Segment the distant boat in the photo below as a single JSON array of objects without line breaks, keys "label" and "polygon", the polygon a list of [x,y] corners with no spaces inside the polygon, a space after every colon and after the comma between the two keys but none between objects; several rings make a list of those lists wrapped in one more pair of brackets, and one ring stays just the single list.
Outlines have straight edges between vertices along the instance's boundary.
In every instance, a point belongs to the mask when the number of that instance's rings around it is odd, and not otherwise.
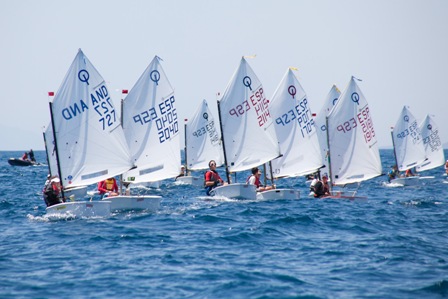
[{"label": "distant boat", "polygon": [[215,160],[217,167],[222,166],[224,162],[223,151],[221,139],[221,135],[219,129],[219,123],[216,122],[207,104],[206,100],[203,100],[198,109],[190,120],[185,125],[185,150],[186,169],[187,176],[177,177],[177,181],[187,184],[191,184],[197,186],[204,186],[204,177],[199,178],[189,175],[191,169],[195,171],[208,169],[208,164],[210,160]]},{"label": "distant boat", "polygon": [[[51,121],[58,173],[61,180],[62,187],[73,187],[90,185],[121,174],[134,166],[117,113],[104,80],[88,59],[80,49],[53,100],[50,104]],[[47,214],[51,215],[68,214],[76,217],[91,216],[109,216],[111,211],[125,209],[144,209],[152,211],[157,210],[160,202],[160,198],[141,196],[114,196],[102,201],[76,201],[63,203],[47,207]]]},{"label": "distant boat", "polygon": [[[376,136],[370,109],[367,101],[361,90],[352,77],[348,85],[329,114],[326,119],[328,150],[329,150],[328,161],[330,175],[331,185],[338,186],[343,186],[347,184],[359,183],[376,177],[382,175],[382,168]],[[350,195],[339,194],[333,190],[332,195],[327,198],[346,198],[350,199],[363,198],[356,195],[356,192]]]},{"label": "distant boat", "polygon": [[[407,106],[404,106],[400,115],[395,125],[392,129],[391,133],[394,151],[394,155],[398,171],[405,171],[422,165],[426,160],[426,154],[420,129],[416,119]],[[400,177],[392,180],[392,183],[406,186],[419,184],[418,177]]]},{"label": "distant boat", "polygon": [[243,56],[237,69],[222,96],[218,101],[218,111],[222,136],[226,176],[228,184],[213,189],[214,195],[240,199],[257,199],[256,186],[244,183],[231,183],[230,173],[246,171],[275,159],[281,155],[279,146],[269,109],[269,103],[264,88],[258,78]]},{"label": "distant boat", "polygon": [[20,158],[10,158],[9,157],[8,162],[11,166],[29,166],[40,165],[40,163],[34,162],[36,161],[24,160]]}]

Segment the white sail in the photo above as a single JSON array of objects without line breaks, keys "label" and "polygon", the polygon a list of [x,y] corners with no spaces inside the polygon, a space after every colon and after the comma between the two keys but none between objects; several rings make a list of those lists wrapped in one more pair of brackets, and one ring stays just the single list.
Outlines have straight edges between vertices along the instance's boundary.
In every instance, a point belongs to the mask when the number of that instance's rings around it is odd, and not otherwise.
[{"label": "white sail", "polygon": [[216,165],[220,166],[224,163],[222,143],[221,142],[221,136],[219,128],[219,123],[216,122],[205,100],[203,100],[198,109],[186,125],[186,131],[185,135],[187,168],[191,170],[200,170],[209,168],[208,164],[210,160],[215,160]]},{"label": "white sail", "polygon": [[306,94],[298,80],[291,69],[288,69],[276,90],[269,104],[269,109],[275,123],[275,128],[277,137],[280,144],[280,149],[283,156],[272,161],[272,169],[274,178],[289,176],[299,176],[309,174],[317,171],[324,164],[322,164],[317,133],[310,107]]},{"label": "white sail", "polygon": [[123,128],[131,153],[133,163],[138,167],[122,175],[125,182],[152,182],[174,177],[178,175],[181,161],[180,154],[180,145],[179,124],[174,91],[160,63],[159,59],[156,55],[124,100],[123,107]]},{"label": "white sail", "polygon": [[118,113],[115,108],[105,81],[80,49],[52,102],[51,107],[59,162],[61,171],[60,175],[64,187],[70,187],[88,185],[122,173],[132,167],[129,150],[121,127]]},{"label": "white sail", "polygon": [[442,143],[440,138],[438,126],[433,118],[428,114],[420,126],[420,130],[422,135],[427,160],[420,165],[415,168],[419,172],[427,170],[432,169],[445,164],[445,158]]},{"label": "white sail", "polygon": [[341,93],[339,89],[334,84],[327,96],[323,106],[320,111],[315,118],[315,125],[317,129],[317,133],[319,141],[322,160],[323,165],[327,166],[328,162],[327,152],[328,152],[327,138],[326,123],[326,118],[336,103]]},{"label": "white sail", "polygon": [[327,117],[328,141],[330,156],[330,172],[332,184],[341,185],[363,181],[381,175],[382,169],[376,136],[368,103],[355,81],[352,77],[347,87]]},{"label": "white sail", "polygon": [[275,134],[275,130],[269,108],[269,101],[266,97],[266,93],[259,79],[243,57],[238,68],[234,74],[230,82],[218,103],[219,112],[221,121],[224,144],[223,144],[226,157],[228,170],[232,172],[247,170],[260,165],[280,156],[280,148]]},{"label": "white sail", "polygon": [[50,123],[45,129],[43,133],[44,137],[45,146],[49,170],[49,174],[53,176],[58,174],[56,155],[54,139],[52,127]]},{"label": "white sail", "polygon": [[399,171],[404,171],[422,164],[426,160],[426,155],[420,130],[417,121],[411,112],[408,107],[404,106],[400,116],[393,130],[392,135],[395,156]]}]

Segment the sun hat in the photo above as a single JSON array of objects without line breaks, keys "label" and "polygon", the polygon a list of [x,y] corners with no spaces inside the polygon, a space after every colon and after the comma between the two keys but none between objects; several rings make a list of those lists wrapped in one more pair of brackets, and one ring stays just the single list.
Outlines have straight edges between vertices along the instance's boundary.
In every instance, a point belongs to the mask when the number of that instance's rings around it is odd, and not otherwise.
[{"label": "sun hat", "polygon": [[54,178],[50,181],[52,182],[59,183],[60,181],[60,179],[56,177],[57,178]]}]

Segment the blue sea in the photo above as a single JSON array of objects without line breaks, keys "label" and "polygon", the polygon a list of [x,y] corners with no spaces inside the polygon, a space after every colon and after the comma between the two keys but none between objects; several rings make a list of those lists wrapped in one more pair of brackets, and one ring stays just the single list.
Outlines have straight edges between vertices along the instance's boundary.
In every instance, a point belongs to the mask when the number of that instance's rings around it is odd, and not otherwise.
[{"label": "blue sea", "polygon": [[[295,187],[302,191],[302,200],[253,201],[206,200],[203,190],[191,186],[174,184],[173,180],[165,180],[159,188],[142,189],[138,192],[162,195],[161,207],[157,213],[139,212],[117,213],[108,218],[66,219],[51,221],[45,217],[45,205],[40,194],[48,171],[46,166],[12,167],[6,162],[9,157],[20,157],[22,152],[0,152],[0,298],[443,298],[448,297],[448,186],[443,166],[422,174],[435,177],[424,181],[420,187],[393,187],[385,185],[386,175],[361,184],[357,194],[369,197],[364,201],[308,199],[308,189],[304,178],[284,179],[277,182],[277,187]],[[392,150],[380,150],[385,173],[394,162]],[[36,151],[36,159],[46,164],[44,151]],[[241,174],[241,181],[249,174]],[[202,172],[193,174],[202,177]]]}]

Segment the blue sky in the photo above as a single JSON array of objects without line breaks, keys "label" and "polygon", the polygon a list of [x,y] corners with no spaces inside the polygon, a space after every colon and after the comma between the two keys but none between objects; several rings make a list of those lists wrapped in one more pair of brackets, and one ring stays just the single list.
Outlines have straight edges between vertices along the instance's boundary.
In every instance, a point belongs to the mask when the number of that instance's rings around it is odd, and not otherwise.
[{"label": "blue sky", "polygon": [[433,114],[439,126],[443,143],[448,143],[448,129],[444,124],[448,108],[446,88],[448,79],[448,1],[432,0],[301,1],[297,0],[284,1],[244,0],[210,1],[203,0],[183,1],[89,1],[85,0],[73,1],[9,1],[0,1],[0,35],[2,39],[0,67],[0,85],[2,92],[0,115],[0,150],[44,149],[42,127],[50,123],[47,91],[56,92],[77,52],[80,47],[105,79],[117,106],[121,97],[119,90],[131,88],[156,54],[163,59],[162,65],[173,86],[181,119],[190,118],[204,98],[216,116],[216,93],[224,91],[242,56],[256,54],[256,58],[247,60],[260,79],[268,96],[272,95],[288,67],[298,67],[298,78],[306,92],[313,113],[319,111],[332,85],[336,84],[343,91],[352,75],[363,80],[359,85],[369,103],[380,147],[391,147],[390,127],[395,124],[404,105],[408,105],[418,120],[423,120],[426,114]]}]

